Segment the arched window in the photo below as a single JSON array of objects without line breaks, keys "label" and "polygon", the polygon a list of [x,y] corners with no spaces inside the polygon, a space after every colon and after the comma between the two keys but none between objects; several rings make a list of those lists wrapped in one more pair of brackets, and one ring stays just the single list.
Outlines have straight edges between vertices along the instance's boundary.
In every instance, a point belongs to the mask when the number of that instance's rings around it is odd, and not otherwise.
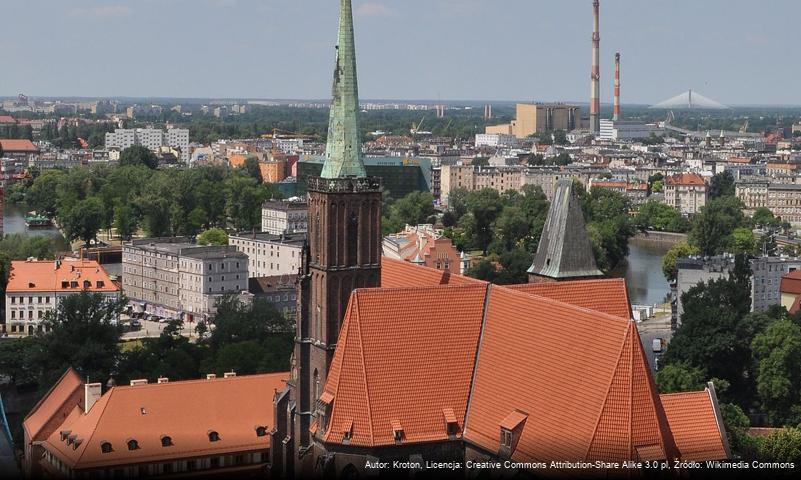
[{"label": "arched window", "polygon": [[358,252],[358,243],[359,237],[358,233],[359,223],[358,217],[355,212],[351,212],[348,220],[347,233],[347,266],[355,266],[358,262],[357,256]]},{"label": "arched window", "polygon": [[220,440],[220,438],[218,432],[214,431],[210,431],[208,434],[209,441],[212,442],[216,442]]},{"label": "arched window", "polygon": [[135,439],[131,439],[127,441],[127,444],[128,450],[135,450],[139,448],[138,443]]},{"label": "arched window", "polygon": [[262,426],[258,426],[256,429],[256,435],[259,437],[263,437],[267,435],[266,427]]},{"label": "arched window", "polygon": [[104,453],[109,453],[113,451],[112,444],[108,442],[102,442],[101,445],[101,452]]},{"label": "arched window", "polygon": [[168,447],[173,445],[171,437],[166,435],[161,437],[161,441],[162,447]]}]

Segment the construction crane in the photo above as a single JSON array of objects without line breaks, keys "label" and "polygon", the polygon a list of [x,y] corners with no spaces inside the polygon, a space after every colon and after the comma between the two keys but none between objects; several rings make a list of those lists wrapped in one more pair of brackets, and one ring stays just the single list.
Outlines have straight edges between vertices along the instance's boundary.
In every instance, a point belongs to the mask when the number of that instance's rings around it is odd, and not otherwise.
[{"label": "construction crane", "polygon": [[744,134],[742,133],[747,133],[748,128],[749,124],[749,120],[747,118],[744,124],[743,124],[739,130],[739,133]]},{"label": "construction crane", "polygon": [[423,116],[419,123],[415,126],[413,122],[410,132],[411,133],[413,137],[419,132],[422,125],[425,119],[425,116]]},{"label": "construction crane", "polygon": [[312,140],[318,137],[315,133],[314,135],[305,134],[298,132],[293,132],[280,129],[274,127],[273,133],[269,134],[265,134],[261,135],[261,138],[266,139],[297,139]]}]

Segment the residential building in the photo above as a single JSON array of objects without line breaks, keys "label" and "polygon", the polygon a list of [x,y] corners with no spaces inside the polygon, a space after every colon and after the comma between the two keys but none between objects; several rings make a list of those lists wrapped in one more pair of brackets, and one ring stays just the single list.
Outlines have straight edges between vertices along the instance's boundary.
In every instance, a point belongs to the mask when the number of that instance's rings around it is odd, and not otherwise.
[{"label": "residential building", "polygon": [[39,153],[39,148],[29,140],[25,139],[0,139],[0,145],[2,148],[4,158],[9,158],[21,161],[27,165],[27,164],[31,158]]},{"label": "residential building", "polygon": [[787,184],[771,183],[768,188],[767,201],[767,208],[776,216],[785,221],[796,224],[801,223],[801,184]]},{"label": "residential building", "polygon": [[729,277],[734,268],[735,262],[734,256],[726,254],[719,256],[705,258],[701,257],[681,258],[676,261],[677,279],[672,294],[673,298],[672,307],[672,323],[674,327],[680,326],[683,313],[682,295],[698,284]]},{"label": "residential building", "polygon": [[535,134],[556,130],[572,131],[580,125],[580,108],[574,105],[545,103],[517,103],[516,108],[516,119],[510,124],[491,126],[486,127],[485,134],[498,134],[513,135],[520,140]]},{"label": "residential building", "polygon": [[596,180],[590,180],[590,187],[597,187],[610,189],[619,192],[628,198],[635,209],[647,201],[648,193],[648,187],[647,183],[633,183],[626,181]]},{"label": "residential building", "polygon": [[412,226],[408,224],[402,232],[385,236],[382,243],[382,249],[383,257],[405,261],[435,269],[458,274],[464,274],[465,270],[469,267],[467,257],[459,252],[450,238],[443,236],[441,231],[435,230],[432,224]]},{"label": "residential building", "polygon": [[745,206],[745,214],[752,215],[756,209],[768,206],[768,188],[770,184],[769,180],[749,180],[745,181],[737,182],[735,188],[735,195],[742,201]]},{"label": "residential building", "polygon": [[308,203],[298,200],[296,201],[270,200],[262,204],[262,231],[274,235],[301,233],[308,231]]},{"label": "residential building", "polygon": [[801,270],[794,270],[782,276],[780,286],[780,304],[787,309],[790,314],[796,314],[801,308]]},{"label": "residential building", "polygon": [[105,269],[97,261],[66,258],[62,260],[48,261],[29,260],[12,262],[5,294],[5,316],[2,332],[12,336],[29,336],[46,330],[46,326],[42,323],[48,312],[54,311],[65,297],[85,291],[93,293],[100,293],[109,300],[116,300],[120,294],[120,287],[112,281]]},{"label": "residential building", "polygon": [[518,143],[518,139],[514,135],[499,133],[494,134],[477,134],[475,137],[475,147],[515,147]]},{"label": "residential building", "polygon": [[789,257],[778,257],[762,256],[751,260],[750,261],[752,276],[751,280],[752,288],[751,296],[752,300],[752,311],[759,312],[767,311],[772,306],[781,304],[781,298],[780,287],[783,281],[783,277],[787,274],[795,271],[801,269],[801,258]]},{"label": "residential building", "polygon": [[678,210],[684,215],[693,215],[699,213],[702,207],[706,205],[708,188],[704,179],[700,175],[692,173],[682,173],[666,177],[664,186],[665,202]]},{"label": "residential building", "polygon": [[248,257],[233,246],[199,246],[186,237],[138,239],[123,246],[122,272],[124,293],[130,299],[134,312],[151,314],[163,318],[180,319],[186,322],[209,320],[215,313],[217,300],[228,294],[239,294],[247,290],[248,270]]},{"label": "residential building", "polygon": [[137,129],[118,129],[113,132],[106,133],[105,142],[106,149],[114,148],[123,150],[132,146],[143,146],[155,152],[160,151],[161,147],[165,146],[175,148],[181,152],[180,160],[188,164],[191,156],[189,144],[189,129],[168,129],[166,132],[162,130],[149,128],[139,128]]},{"label": "residential building", "polygon": [[266,277],[249,278],[249,292],[254,295],[254,300],[262,299],[271,304],[288,319],[295,320],[297,313],[297,284],[298,274],[293,275],[281,275]]},{"label": "residential building", "polygon": [[306,233],[280,234],[276,235],[267,233],[253,233],[243,232],[238,235],[229,235],[229,246],[233,247],[248,257],[247,273],[249,278],[269,277],[284,275],[297,275],[302,264],[303,250],[306,239]]},{"label": "residential building", "polygon": [[219,377],[212,374],[201,380],[175,381],[162,377],[152,384],[146,379],[131,380],[130,385],[105,387],[100,383],[87,383],[70,367],[26,417],[23,423],[24,441],[23,471],[28,478],[134,478],[171,476],[229,478],[237,476],[264,477],[268,473],[270,450],[282,444],[271,444],[270,433],[275,427],[272,400],[277,391],[283,389],[290,372],[243,376],[231,372]]}]

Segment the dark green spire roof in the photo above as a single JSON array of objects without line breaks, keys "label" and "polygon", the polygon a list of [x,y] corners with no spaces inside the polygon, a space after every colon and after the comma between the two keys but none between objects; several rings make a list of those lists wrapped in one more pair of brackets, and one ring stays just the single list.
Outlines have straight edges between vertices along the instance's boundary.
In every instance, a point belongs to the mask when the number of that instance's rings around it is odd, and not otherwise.
[{"label": "dark green spire roof", "polygon": [[366,174],[362,158],[360,135],[358,121],[359,106],[352,9],[351,0],[341,0],[339,28],[333,86],[333,99],[331,105],[325,163],[321,174],[322,178],[333,178],[353,176],[365,178]]},{"label": "dark green spire roof", "polygon": [[592,246],[588,236],[579,197],[573,192],[573,179],[564,179],[557,182],[555,192],[532,266],[527,270],[530,274],[557,279],[563,279],[604,276],[597,267]]}]

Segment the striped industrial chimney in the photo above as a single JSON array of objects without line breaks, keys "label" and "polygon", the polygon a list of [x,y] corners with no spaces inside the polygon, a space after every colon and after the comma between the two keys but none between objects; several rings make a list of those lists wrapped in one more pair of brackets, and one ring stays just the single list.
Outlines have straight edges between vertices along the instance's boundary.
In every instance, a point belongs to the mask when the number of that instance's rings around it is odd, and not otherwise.
[{"label": "striped industrial chimney", "polygon": [[615,54],[615,68],[614,85],[614,89],[613,120],[617,122],[620,118],[620,54],[619,52]]},{"label": "striped industrial chimney", "polygon": [[600,129],[600,52],[599,13],[599,0],[593,0],[593,23],[592,46],[591,92],[590,105],[590,131],[593,133],[599,133]]}]

